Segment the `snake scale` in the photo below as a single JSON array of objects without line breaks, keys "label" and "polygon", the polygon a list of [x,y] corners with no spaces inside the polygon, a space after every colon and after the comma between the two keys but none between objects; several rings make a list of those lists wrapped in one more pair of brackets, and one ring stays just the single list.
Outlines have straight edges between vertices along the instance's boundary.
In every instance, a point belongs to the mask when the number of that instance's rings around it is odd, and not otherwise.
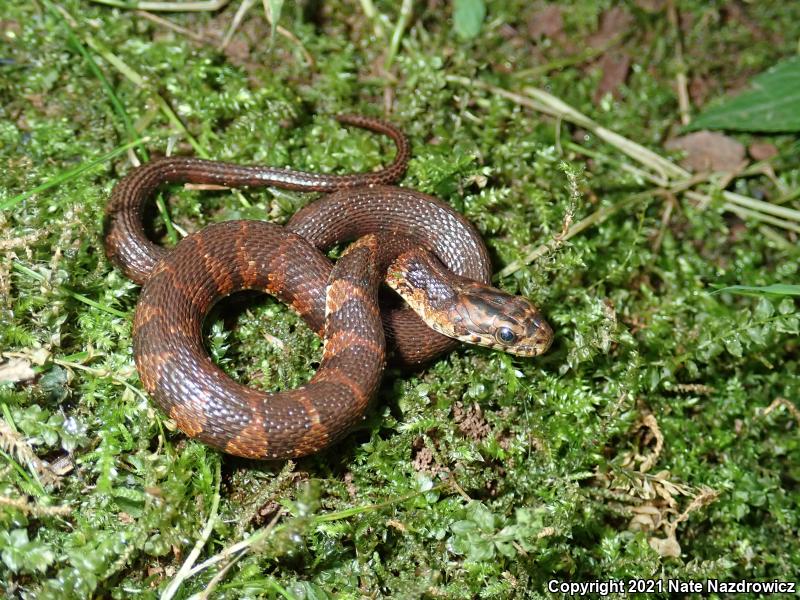
[{"label": "snake scale", "polygon": [[[248,458],[279,459],[312,454],[338,441],[361,419],[383,376],[387,340],[397,365],[421,365],[453,347],[455,338],[531,357],[547,350],[553,331],[529,301],[490,287],[491,265],[486,248],[474,226],[444,202],[416,191],[388,185],[403,176],[410,153],[406,136],[384,120],[344,114],[338,121],[390,136],[397,148],[393,162],[376,172],[341,175],[307,173],[285,168],[241,165],[187,157],[159,158],[134,169],[115,186],[106,213],[105,249],[108,258],[132,280],[143,285],[134,319],[134,357],[144,387],[185,433],[223,451]],[[247,288],[270,293],[295,310],[324,341],[323,359],[315,376],[306,386],[274,393],[258,391],[233,381],[207,356],[201,326],[212,305],[225,296]],[[297,212],[285,227],[262,221],[235,220],[211,225],[189,236],[169,251],[147,239],[142,217],[155,191],[163,184],[187,182],[239,187],[274,186],[298,191],[331,192]],[[379,286],[385,279],[413,309],[378,310]],[[334,266],[323,252],[337,244],[356,239]]]}]

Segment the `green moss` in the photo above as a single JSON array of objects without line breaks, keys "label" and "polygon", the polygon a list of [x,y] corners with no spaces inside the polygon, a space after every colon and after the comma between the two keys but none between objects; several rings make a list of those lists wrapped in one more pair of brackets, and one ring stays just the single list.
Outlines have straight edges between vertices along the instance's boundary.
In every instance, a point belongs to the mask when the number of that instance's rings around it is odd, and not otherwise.
[{"label": "green moss", "polygon": [[[719,285],[797,283],[800,254],[793,236],[783,245],[726,212],[719,197],[703,208],[679,196],[665,224],[667,201],[619,168],[617,152],[593,136],[492,95],[447,81],[449,76],[473,77],[512,89],[538,85],[610,128],[656,151],[678,129],[673,32],[665,15],[630,5],[633,24],[618,43],[636,59],[619,98],[592,99],[601,74],[590,60],[574,59],[609,4],[577,1],[564,11],[564,41],[532,44],[524,35],[538,8],[528,1],[489,2],[479,37],[464,41],[455,34],[447,9],[418,3],[389,75],[382,71],[386,44],[356,2],[286,3],[280,23],[297,38],[269,37],[269,26],[254,8],[234,41],[249,51],[225,53],[119,9],[76,0],[58,3],[78,20],[74,33],[109,81],[122,113],[72,42],[64,17],[48,3],[5,3],[0,77],[0,204],[9,203],[0,218],[0,348],[30,361],[36,379],[0,385],[3,425],[0,469],[0,581],[9,597],[155,597],[165,590],[211,519],[198,564],[243,541],[243,551],[215,587],[219,597],[534,597],[546,594],[547,581],[664,576],[681,579],[783,578],[800,570],[799,423],[780,398],[796,403],[800,391],[797,301],[709,293]],[[102,214],[112,186],[130,166],[126,153],[23,199],[16,196],[142,136],[139,156],[201,151],[214,158],[333,172],[373,169],[391,156],[387,140],[342,127],[330,117],[339,111],[383,115],[385,104],[413,142],[413,159],[403,184],[442,197],[473,221],[486,239],[498,271],[554,237],[569,214],[574,222],[630,199],[625,207],[497,283],[542,305],[557,334],[549,354],[529,361],[465,346],[418,373],[389,373],[364,425],[332,450],[285,466],[225,458],[181,435],[141,392],[131,355],[131,320],[139,289],[111,267],[102,252]],[[748,4],[741,14],[726,3],[681,2],[685,67],[705,81],[711,98],[797,49],[800,15],[794,3]],[[232,377],[269,390],[298,385],[312,376],[321,345],[296,316],[272,300],[243,295],[227,301],[207,323],[209,351]],[[232,217],[285,221],[312,197],[278,190],[204,193],[171,188],[164,191],[172,221],[187,232]],[[797,206],[800,165],[792,138],[776,137],[775,179],[760,174],[736,179],[731,190]],[[213,14],[166,14],[173,23],[207,36],[227,28],[239,3]],[[654,513],[671,523],[691,507],[675,531],[681,557],[660,556],[649,540],[668,537],[663,520],[645,527],[633,517]],[[204,590],[224,560],[184,581],[179,597]],[[376,1],[380,26],[390,34],[399,3]],[[138,85],[102,56],[107,51],[143,78]],[[157,99],[162,97],[187,130],[177,128]],[[708,487],[719,495],[692,508]],[[169,238],[159,217],[156,234]]]}]

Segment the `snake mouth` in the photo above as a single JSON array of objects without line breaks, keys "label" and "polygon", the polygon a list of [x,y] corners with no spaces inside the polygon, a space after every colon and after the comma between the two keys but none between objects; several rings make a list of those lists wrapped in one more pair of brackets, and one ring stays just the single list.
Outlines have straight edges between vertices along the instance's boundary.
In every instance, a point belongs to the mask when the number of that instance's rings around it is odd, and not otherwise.
[{"label": "snake mouth", "polygon": [[[552,343],[552,334],[550,335],[545,335],[529,344],[510,346],[506,346],[495,341],[493,337],[482,338],[474,335],[460,336],[454,338],[471,345],[475,345],[488,348],[494,350],[499,350],[509,354],[526,358],[536,357],[545,353],[550,347]],[[447,331],[436,330],[444,335],[448,335]]]},{"label": "snake mouth", "polygon": [[514,348],[508,348],[497,345],[492,347],[503,350],[507,353],[526,358],[535,357],[544,354],[548,349],[551,343],[547,343],[543,344],[539,344],[527,346],[521,346]]}]

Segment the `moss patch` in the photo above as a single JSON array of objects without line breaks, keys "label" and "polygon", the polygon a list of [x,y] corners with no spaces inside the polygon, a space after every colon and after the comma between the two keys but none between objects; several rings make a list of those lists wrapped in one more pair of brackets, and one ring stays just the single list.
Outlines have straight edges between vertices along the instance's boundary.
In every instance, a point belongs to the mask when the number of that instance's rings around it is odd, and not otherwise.
[{"label": "moss patch", "polygon": [[[0,386],[0,581],[10,598],[154,597],[167,590],[185,598],[213,583],[218,597],[314,598],[375,596],[448,598],[544,596],[549,580],[667,577],[681,579],[783,578],[800,571],[800,479],[798,311],[795,299],[711,294],[719,286],[799,283],[797,233],[732,216],[718,190],[706,190],[708,203],[654,184],[619,164],[634,164],[586,129],[545,117],[506,98],[453,78],[466,76],[513,92],[535,84],[625,137],[663,154],[663,141],[680,133],[675,73],[687,72],[694,107],[732,88],[797,49],[800,9],[792,3],[681,2],[674,24],[656,2],[635,2],[623,9],[581,0],[562,10],[524,1],[490,2],[478,37],[465,40],[453,31],[449,2],[414,2],[389,72],[384,65],[400,2],[285,3],[274,40],[262,12],[252,8],[224,51],[218,47],[240,3],[213,12],[163,14],[176,29],[128,10],[76,0],[6,4],[0,24],[0,252],[0,339],[7,382]],[[413,159],[403,184],[440,196],[466,215],[484,235],[498,270],[516,262],[522,266],[497,283],[542,305],[556,331],[556,344],[542,359],[525,360],[465,346],[417,374],[390,373],[364,426],[331,451],[290,464],[255,463],[224,457],[180,435],[141,392],[131,355],[131,320],[139,289],[111,267],[102,252],[102,216],[111,188],[131,164],[124,150],[73,175],[71,171],[129,143],[140,159],[168,151],[337,173],[374,168],[390,155],[385,140],[340,127],[329,115],[339,112],[385,113],[413,139]],[[270,390],[310,378],[320,344],[298,319],[272,300],[231,301],[208,326],[211,353],[233,376]],[[154,223],[165,243],[211,222],[244,217],[284,222],[312,197],[278,190],[203,193],[174,188],[163,190],[170,217]],[[795,138],[775,136],[771,170],[756,170],[726,184],[734,192],[796,208],[800,169]],[[592,99],[609,68],[600,61],[611,51],[631,56],[630,70],[609,92]],[[608,217],[564,241],[558,234],[600,210]],[[179,571],[199,539],[203,542],[189,577]],[[547,245],[530,266],[523,258],[540,244]],[[683,62],[675,59],[674,42],[680,32]],[[46,181],[58,184],[26,195]]]}]

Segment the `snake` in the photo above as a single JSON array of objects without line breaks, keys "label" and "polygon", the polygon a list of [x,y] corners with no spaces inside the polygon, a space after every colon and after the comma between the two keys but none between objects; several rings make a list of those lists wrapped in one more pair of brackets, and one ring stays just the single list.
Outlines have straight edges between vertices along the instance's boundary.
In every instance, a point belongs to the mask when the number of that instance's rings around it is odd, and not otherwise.
[{"label": "snake", "polygon": [[[400,366],[420,366],[454,347],[458,340],[531,357],[548,350],[554,333],[537,308],[526,298],[491,287],[491,260],[481,236],[468,220],[443,201],[412,189],[389,185],[403,176],[410,156],[410,143],[400,130],[383,120],[357,115],[339,115],[339,122],[387,135],[397,146],[393,162],[375,172],[333,175],[260,165],[244,165],[191,157],[161,157],[135,168],[115,185],[105,215],[105,249],[107,258],[142,288],[133,322],[134,359],[144,388],[184,433],[226,453],[259,460],[295,458],[315,453],[339,441],[361,420],[380,384],[389,348],[391,361]],[[218,300],[247,288],[271,294],[294,310],[323,341],[323,355],[315,376],[305,385],[272,394],[235,382],[214,363],[204,347],[202,323]],[[210,183],[232,188],[270,186],[326,194],[294,214],[285,226],[257,220],[233,220],[212,224],[184,238],[171,251],[148,239],[142,218],[157,189],[165,183]],[[411,307],[380,310],[379,299],[384,281]],[[334,246],[355,240],[334,265],[325,253]]]}]

